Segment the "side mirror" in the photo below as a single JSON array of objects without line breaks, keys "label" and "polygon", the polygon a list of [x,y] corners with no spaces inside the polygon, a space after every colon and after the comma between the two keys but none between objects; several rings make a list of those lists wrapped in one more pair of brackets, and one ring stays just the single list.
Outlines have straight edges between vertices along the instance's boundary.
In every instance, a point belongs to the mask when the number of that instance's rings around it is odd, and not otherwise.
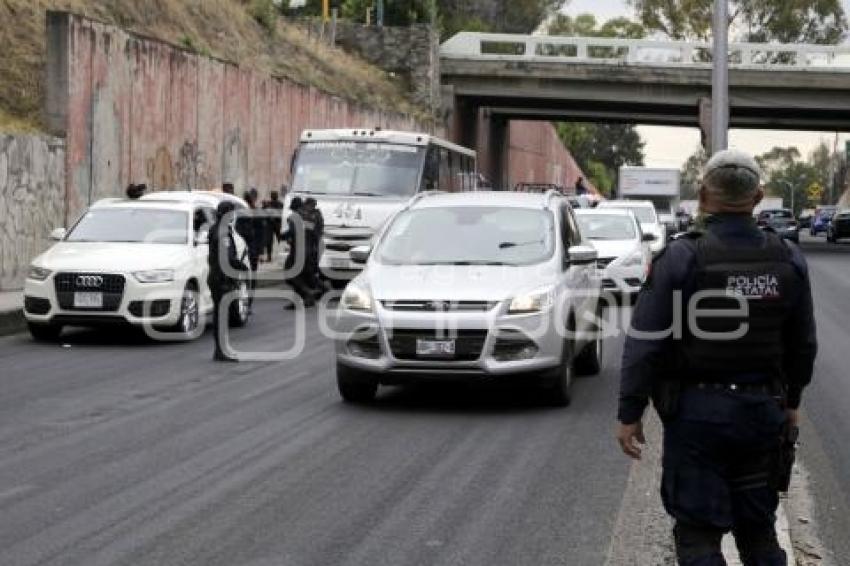
[{"label": "side mirror", "polygon": [[367,261],[371,252],[371,246],[357,246],[349,250],[349,256],[354,263],[361,264],[365,264]]},{"label": "side mirror", "polygon": [[642,236],[641,240],[644,242],[652,242],[657,240],[657,238],[655,234],[651,233],[643,233]]},{"label": "side mirror", "polygon": [[569,248],[568,253],[569,261],[571,265],[586,265],[595,263],[598,257],[598,253],[596,249],[590,246],[582,245],[577,245]]},{"label": "side mirror", "polygon": [[49,239],[53,241],[61,241],[66,235],[68,231],[64,228],[56,228],[49,234]]},{"label": "side mirror", "polygon": [[209,230],[205,229],[198,232],[195,238],[194,242],[195,246],[203,245],[207,245],[209,242]]}]

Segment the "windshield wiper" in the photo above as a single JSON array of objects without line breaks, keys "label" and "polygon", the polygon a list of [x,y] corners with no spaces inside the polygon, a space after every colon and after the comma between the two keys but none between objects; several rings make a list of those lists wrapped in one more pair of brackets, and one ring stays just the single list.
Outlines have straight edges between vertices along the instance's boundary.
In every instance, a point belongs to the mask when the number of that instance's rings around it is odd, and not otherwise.
[{"label": "windshield wiper", "polygon": [[498,245],[499,249],[504,249],[535,244],[542,244],[544,240],[532,240],[534,241],[520,242],[502,242]]}]

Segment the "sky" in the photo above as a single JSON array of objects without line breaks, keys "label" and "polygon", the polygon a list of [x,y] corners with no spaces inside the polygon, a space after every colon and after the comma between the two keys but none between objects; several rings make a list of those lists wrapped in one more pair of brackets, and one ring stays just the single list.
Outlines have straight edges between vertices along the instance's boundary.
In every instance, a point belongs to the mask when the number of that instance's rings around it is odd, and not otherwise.
[{"label": "sky", "polygon": [[[700,134],[696,128],[653,126],[638,126],[638,130],[645,143],[645,162],[647,166],[679,168],[696,149],[700,142]],[[797,146],[803,155],[808,155],[823,139],[831,146],[834,142],[834,132],[809,132],[772,130],[732,129],[729,133],[729,145],[756,155],[766,152],[775,146]],[[624,0],[570,0],[562,12],[572,15],[591,12],[600,21],[620,16],[633,17],[634,13]],[[840,134],[838,148],[843,148],[846,140],[850,140],[850,134]],[[842,0],[846,12],[850,15],[850,0]]]}]

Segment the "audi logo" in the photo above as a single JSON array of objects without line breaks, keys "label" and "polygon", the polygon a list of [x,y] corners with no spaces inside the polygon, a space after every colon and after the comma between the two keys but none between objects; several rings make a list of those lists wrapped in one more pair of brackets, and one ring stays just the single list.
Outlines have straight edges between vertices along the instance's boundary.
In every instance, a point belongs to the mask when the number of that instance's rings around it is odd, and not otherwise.
[{"label": "audi logo", "polygon": [[102,286],[104,281],[103,277],[98,275],[80,275],[76,277],[75,282],[77,287],[83,287],[94,288]]}]

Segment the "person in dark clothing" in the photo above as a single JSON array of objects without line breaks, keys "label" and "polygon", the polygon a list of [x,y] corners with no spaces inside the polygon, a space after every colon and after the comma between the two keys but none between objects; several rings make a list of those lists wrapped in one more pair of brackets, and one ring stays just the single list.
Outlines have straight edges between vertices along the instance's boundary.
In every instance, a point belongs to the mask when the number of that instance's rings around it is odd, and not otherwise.
[{"label": "person in dark clothing", "polygon": [[311,197],[304,200],[303,217],[305,221],[307,250],[306,255],[307,263],[305,267],[305,279],[308,285],[313,289],[316,294],[321,294],[322,285],[321,284],[319,264],[324,227],[324,220],[320,209],[318,208],[316,199]]},{"label": "person in dark clothing", "polygon": [[306,231],[304,216],[304,205],[301,197],[294,197],[290,203],[290,213],[287,219],[286,228],[282,235],[282,240],[288,244],[289,250],[284,266],[287,282],[302,299],[305,306],[309,307],[315,304],[314,295],[307,281],[307,254]]},{"label": "person in dark clothing", "polygon": [[589,192],[584,182],[583,177],[579,176],[575,184],[575,191],[576,195],[583,195]]},{"label": "person in dark clothing", "polygon": [[269,200],[264,201],[262,208],[267,211],[268,216],[266,218],[267,227],[265,237],[265,250],[268,262],[272,261],[273,248],[275,240],[280,238],[282,227],[282,220],[281,216],[284,205],[280,200],[278,191],[271,191]]},{"label": "person in dark clothing", "polygon": [[224,201],[217,206],[216,219],[210,228],[208,261],[209,269],[207,282],[212,295],[214,305],[213,324],[215,345],[214,360],[219,361],[239,361],[224,352],[221,345],[224,330],[227,326],[229,318],[227,312],[222,312],[222,302],[225,295],[237,289],[237,280],[233,275],[234,270],[239,271],[245,269],[238,257],[232,231],[232,224],[235,206],[232,202]]},{"label": "person in dark clothing", "polygon": [[246,191],[243,198],[248,205],[248,210],[242,210],[238,212],[236,222],[236,230],[246,243],[251,270],[250,286],[251,294],[249,306],[253,306],[253,292],[256,288],[257,275],[264,234],[264,219],[259,215],[256,207],[257,193],[254,188],[250,191]]},{"label": "person in dark clothing", "polygon": [[617,438],[625,454],[639,460],[643,441],[642,415],[651,397],[664,428],[661,495],[665,508],[675,521],[674,534],[679,564],[689,566],[725,565],[719,544],[724,533],[732,531],[745,566],[785,566],[787,558],[778,544],[774,526],[779,490],[784,488],[779,471],[781,439],[788,430],[796,430],[803,388],[810,382],[817,348],[811,291],[805,258],[797,247],[756,226],[751,211],[763,196],[757,163],[740,151],[730,150],[717,153],[707,164],[699,194],[703,228],[678,237],[654,260],[651,273],[638,298],[623,353]]},{"label": "person in dark clothing", "polygon": [[144,194],[146,190],[146,184],[132,184],[132,183],[127,186],[126,193],[127,198],[134,200],[141,198]]}]

